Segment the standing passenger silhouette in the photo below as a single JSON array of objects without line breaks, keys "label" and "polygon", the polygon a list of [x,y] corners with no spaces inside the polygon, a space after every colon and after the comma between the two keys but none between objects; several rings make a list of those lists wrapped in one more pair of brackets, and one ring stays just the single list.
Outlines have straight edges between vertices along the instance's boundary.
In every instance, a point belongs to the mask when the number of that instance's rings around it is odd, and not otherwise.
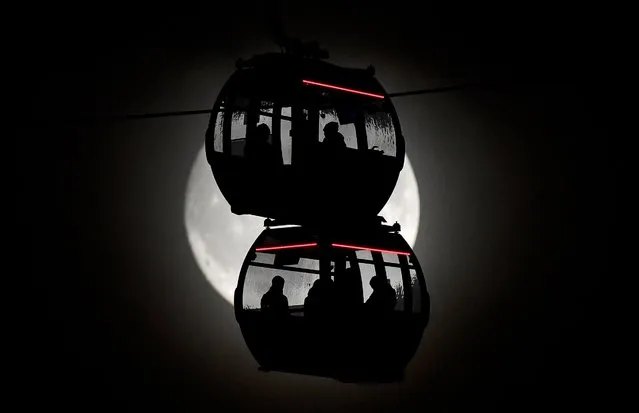
[{"label": "standing passenger silhouette", "polygon": [[260,123],[256,128],[252,136],[247,141],[244,150],[244,155],[246,159],[260,164],[266,166],[272,166],[279,163],[279,155],[276,148],[268,142],[269,137],[271,133],[270,128],[265,123]]},{"label": "standing passenger silhouette", "polygon": [[376,275],[370,279],[370,286],[372,287],[373,291],[365,304],[367,310],[374,314],[386,314],[393,311],[397,300],[395,291],[386,278],[382,276]]},{"label": "standing passenger silhouette", "polygon": [[346,148],[345,140],[343,135],[339,131],[339,125],[336,121],[332,121],[325,125],[323,131],[325,137],[323,141],[323,146],[331,151],[335,151]]},{"label": "standing passenger silhouette", "polygon": [[288,314],[288,299],[283,293],[283,289],[285,281],[281,276],[275,276],[272,280],[272,284],[270,288],[263,296],[261,300],[261,310],[270,315],[282,316]]},{"label": "standing passenger silhouette", "polygon": [[305,317],[316,320],[329,318],[332,312],[334,303],[334,284],[330,277],[319,277],[313,284],[304,302],[304,307]]}]

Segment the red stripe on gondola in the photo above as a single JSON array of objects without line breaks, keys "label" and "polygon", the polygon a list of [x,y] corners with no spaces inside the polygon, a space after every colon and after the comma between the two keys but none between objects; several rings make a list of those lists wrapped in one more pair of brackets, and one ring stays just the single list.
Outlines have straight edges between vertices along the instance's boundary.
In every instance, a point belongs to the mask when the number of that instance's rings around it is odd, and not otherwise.
[{"label": "red stripe on gondola", "polygon": [[307,80],[302,80],[303,83],[306,84],[318,86],[347,92],[377,98],[384,99],[384,96],[382,95],[357,90],[328,84]]},{"label": "red stripe on gondola", "polygon": [[258,252],[275,250],[288,249],[301,248],[306,247],[317,246],[317,243],[306,243],[304,244],[282,245],[278,246],[266,247],[262,247],[256,248],[255,252],[256,251]]}]

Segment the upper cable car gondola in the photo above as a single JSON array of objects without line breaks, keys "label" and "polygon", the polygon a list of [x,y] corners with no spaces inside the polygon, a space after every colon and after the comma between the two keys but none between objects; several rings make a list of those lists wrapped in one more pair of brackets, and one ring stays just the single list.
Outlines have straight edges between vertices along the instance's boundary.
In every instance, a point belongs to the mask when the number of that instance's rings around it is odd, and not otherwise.
[{"label": "upper cable car gondola", "polygon": [[234,213],[255,215],[269,218],[291,220],[301,224],[319,220],[351,220],[361,217],[372,218],[379,213],[391,195],[404,162],[405,144],[397,114],[390,98],[374,75],[374,70],[345,68],[323,61],[319,52],[305,48],[302,52],[270,53],[255,56],[245,61],[238,61],[237,69],[223,87],[213,108],[206,136],[206,154],[219,187]]},{"label": "upper cable car gondola", "polygon": [[350,230],[342,232],[334,228],[329,231],[294,226],[265,229],[248,252],[239,277],[234,304],[236,317],[248,347],[262,369],[328,377],[347,382],[393,382],[402,380],[404,369],[415,353],[429,319],[430,301],[423,272],[415,254],[398,231],[399,227],[378,224],[356,232]]}]

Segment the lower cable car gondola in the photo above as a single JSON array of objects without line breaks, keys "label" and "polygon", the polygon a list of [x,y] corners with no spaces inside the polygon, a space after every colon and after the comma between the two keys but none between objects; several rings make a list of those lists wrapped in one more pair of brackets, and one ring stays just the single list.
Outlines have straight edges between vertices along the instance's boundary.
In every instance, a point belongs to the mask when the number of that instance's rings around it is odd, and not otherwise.
[{"label": "lower cable car gondola", "polygon": [[380,223],[367,229],[322,231],[299,226],[267,227],[256,240],[244,261],[235,293],[235,314],[248,347],[262,370],[287,372],[327,377],[346,382],[393,382],[402,380],[404,370],[416,351],[429,318],[430,301],[423,273],[414,252],[399,233],[399,225],[389,226]]}]

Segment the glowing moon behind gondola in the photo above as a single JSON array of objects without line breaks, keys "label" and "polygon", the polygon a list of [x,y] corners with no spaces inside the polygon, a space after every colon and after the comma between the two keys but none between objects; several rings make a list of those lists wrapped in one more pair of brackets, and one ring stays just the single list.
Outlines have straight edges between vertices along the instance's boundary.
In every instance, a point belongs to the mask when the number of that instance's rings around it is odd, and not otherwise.
[{"label": "glowing moon behind gondola", "polygon": [[[192,167],[186,190],[185,209],[185,224],[189,242],[198,265],[209,282],[222,297],[232,304],[235,287],[244,258],[257,237],[263,229],[264,218],[246,215],[236,215],[231,213],[229,205],[221,194],[207,161],[204,147],[199,152]],[[391,224],[396,221],[401,224],[403,236],[410,245],[414,246],[419,225],[420,209],[420,201],[418,188],[415,176],[408,158],[406,158],[404,167],[400,174],[395,190],[380,214]]]}]

